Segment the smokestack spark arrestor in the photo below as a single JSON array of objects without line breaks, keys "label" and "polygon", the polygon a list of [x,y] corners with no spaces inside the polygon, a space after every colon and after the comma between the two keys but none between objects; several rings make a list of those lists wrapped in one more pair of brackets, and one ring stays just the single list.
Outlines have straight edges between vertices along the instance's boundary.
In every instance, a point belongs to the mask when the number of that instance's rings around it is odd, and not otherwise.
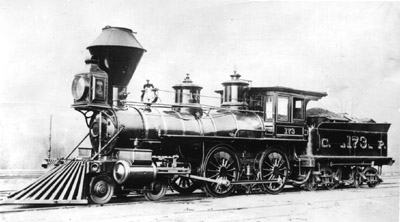
[{"label": "smokestack spark arrestor", "polygon": [[93,56],[97,57],[99,62],[98,64],[100,68],[108,73],[109,77],[109,81],[112,86],[122,86],[126,87],[129,83],[137,66],[140,61],[143,54],[146,50],[139,43],[134,36],[132,30],[125,28],[106,26],[94,42],[87,48]]},{"label": "smokestack spark arrestor", "polygon": [[130,81],[145,51],[146,51],[136,39],[131,29],[116,27],[106,26],[94,42],[87,48],[92,56],[92,59],[85,61],[91,65],[90,73],[84,73],[76,75],[72,88],[74,99],[73,107],[78,108],[84,108],[88,106],[105,107],[118,106],[125,103],[119,101],[125,99],[128,94],[126,88]]}]

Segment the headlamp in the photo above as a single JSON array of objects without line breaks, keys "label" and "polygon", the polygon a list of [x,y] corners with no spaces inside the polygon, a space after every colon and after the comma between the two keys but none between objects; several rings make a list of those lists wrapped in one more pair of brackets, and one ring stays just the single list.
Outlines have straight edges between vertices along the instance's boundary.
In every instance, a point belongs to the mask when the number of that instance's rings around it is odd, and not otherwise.
[{"label": "headlamp", "polygon": [[89,90],[89,83],[85,77],[77,75],[73,81],[72,86],[72,94],[75,100],[81,100],[88,96],[87,95],[87,94]]}]

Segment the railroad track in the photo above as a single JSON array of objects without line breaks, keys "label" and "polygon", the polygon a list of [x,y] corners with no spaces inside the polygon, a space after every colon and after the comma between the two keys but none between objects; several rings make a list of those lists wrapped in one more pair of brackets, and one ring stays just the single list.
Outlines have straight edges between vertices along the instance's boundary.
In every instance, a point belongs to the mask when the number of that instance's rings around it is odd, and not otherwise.
[{"label": "railroad track", "polygon": [[[19,212],[34,211],[40,211],[62,209],[79,208],[83,208],[102,207],[102,205],[33,205],[0,205],[0,214],[7,213]],[[196,201],[212,201],[206,195],[205,193],[198,189],[194,194],[190,195],[181,195],[175,192],[169,191],[165,197],[156,203],[169,203],[186,202],[190,203]],[[375,188],[368,188],[368,186],[364,185],[358,189],[349,187],[338,188],[334,191],[343,191],[358,192],[362,192],[369,189],[379,189],[383,190],[397,188],[399,187],[398,181],[398,176],[392,175],[394,176],[385,176],[383,181],[387,181]],[[124,198],[113,198],[106,206],[119,206],[137,204],[141,204],[148,201],[141,194],[131,194]],[[297,193],[306,192],[310,192],[301,189],[295,188],[291,186],[287,186],[284,191],[280,194],[281,196],[290,195]],[[4,190],[0,192],[0,201],[13,191],[11,190]],[[314,192],[333,192],[328,190],[321,188]],[[250,196],[255,195],[269,195],[267,194],[262,193],[258,194],[250,194]],[[239,196],[243,194],[238,194],[235,196]]]},{"label": "railroad track", "polygon": [[44,173],[48,171],[49,170],[0,170],[0,179],[18,179],[33,178],[37,178],[44,174]]}]

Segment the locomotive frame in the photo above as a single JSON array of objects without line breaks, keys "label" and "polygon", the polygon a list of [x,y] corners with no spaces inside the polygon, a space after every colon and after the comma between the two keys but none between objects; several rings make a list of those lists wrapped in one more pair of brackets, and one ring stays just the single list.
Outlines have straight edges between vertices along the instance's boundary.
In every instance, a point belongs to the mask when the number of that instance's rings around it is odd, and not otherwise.
[{"label": "locomotive frame", "polygon": [[[231,79],[221,84],[225,88],[216,92],[221,94],[221,107],[209,107],[200,104],[200,86],[193,84],[188,75],[182,83],[173,87],[176,91],[175,104],[155,104],[157,89],[148,82],[142,91],[149,94],[141,96],[151,99],[140,102],[130,102],[126,100],[127,96],[126,88],[145,50],[135,38],[130,29],[106,26],[102,33],[88,49],[93,57],[85,62],[90,66],[90,72],[75,75],[72,88],[75,103],[71,107],[84,115],[89,132],[67,157],[58,161],[57,166],[31,185],[9,196],[5,203],[38,203],[42,204],[67,203],[80,204],[89,202],[99,204],[108,203],[113,196],[125,196],[132,191],[143,193],[147,200],[157,200],[163,197],[169,187],[183,194],[188,194],[201,187],[209,196],[224,197],[236,192],[264,192],[277,195],[287,184],[315,191],[320,186],[331,189],[343,184],[359,187],[363,183],[367,183],[370,188],[381,183],[382,165],[390,165],[395,161],[387,155],[387,134],[390,124],[356,123],[347,120],[307,115],[308,101],[316,101],[328,95],[326,93],[293,89],[285,87],[252,87],[235,72],[231,75]],[[88,136],[93,147],[87,148],[79,146]],[[67,159],[78,148],[79,156],[73,159]]]}]

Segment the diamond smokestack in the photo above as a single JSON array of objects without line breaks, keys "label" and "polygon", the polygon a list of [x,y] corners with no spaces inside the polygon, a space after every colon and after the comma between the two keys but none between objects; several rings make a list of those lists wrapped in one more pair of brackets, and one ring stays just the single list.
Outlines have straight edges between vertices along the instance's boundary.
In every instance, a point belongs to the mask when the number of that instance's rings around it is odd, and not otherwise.
[{"label": "diamond smokestack", "polygon": [[124,89],[129,83],[143,54],[146,50],[142,47],[133,34],[132,30],[126,28],[105,26],[102,31],[102,32],[97,38],[87,49],[91,52],[92,58],[98,61],[98,66],[108,74],[109,88],[109,98],[113,98],[112,94],[113,88]]}]

